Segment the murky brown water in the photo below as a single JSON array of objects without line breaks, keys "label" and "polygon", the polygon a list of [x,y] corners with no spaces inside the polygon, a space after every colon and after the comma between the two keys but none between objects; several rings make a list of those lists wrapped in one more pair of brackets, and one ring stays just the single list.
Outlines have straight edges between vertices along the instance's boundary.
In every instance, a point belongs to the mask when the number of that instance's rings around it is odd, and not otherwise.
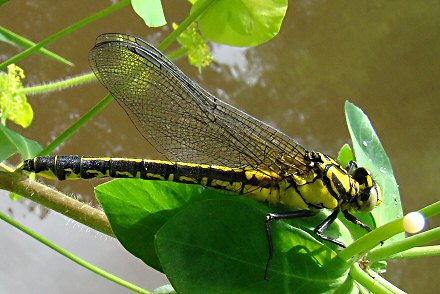
[{"label": "murky brown water", "polygon": [[[440,5],[431,1],[372,1],[359,3],[342,1],[290,1],[290,6],[280,34],[274,40],[255,48],[231,48],[226,46],[212,45],[216,62],[201,75],[183,59],[176,62],[188,75],[219,97],[286,132],[307,147],[335,155],[341,145],[349,141],[343,110],[345,100],[349,99],[364,110],[370,117],[390,157],[399,184],[405,211],[415,210],[438,200],[437,179],[438,175],[440,138],[440,58]],[[154,44],[158,44],[169,32],[170,28],[147,29],[128,7],[54,43],[48,47],[76,64],[71,68],[37,55],[32,56],[19,64],[26,70],[28,84],[37,84],[75,75],[89,71],[88,52],[99,34],[107,32],[123,32],[137,35]],[[113,104],[55,152],[65,154],[102,155],[157,158],[158,154],[146,143],[117,104]],[[21,1],[15,0],[0,7],[0,24],[32,40],[38,41],[108,5],[111,1]],[[85,86],[46,95],[34,96],[30,100],[35,108],[35,120],[33,125],[22,133],[45,145],[101,99],[107,91],[96,82]],[[438,257],[391,263],[387,278],[409,293],[419,292],[434,293],[438,288],[436,279],[440,274]],[[72,184],[51,183],[65,191],[80,194],[86,199],[92,195],[95,182],[82,181]],[[169,22],[180,22],[187,15],[189,6],[183,0],[177,5],[172,1],[164,7]],[[0,59],[4,60],[19,51],[0,43]],[[38,286],[38,279],[29,283]],[[20,206],[14,205],[14,211],[20,210]],[[17,257],[17,267],[23,261]],[[430,226],[439,225],[434,219]],[[16,275],[9,279],[24,278]]]}]

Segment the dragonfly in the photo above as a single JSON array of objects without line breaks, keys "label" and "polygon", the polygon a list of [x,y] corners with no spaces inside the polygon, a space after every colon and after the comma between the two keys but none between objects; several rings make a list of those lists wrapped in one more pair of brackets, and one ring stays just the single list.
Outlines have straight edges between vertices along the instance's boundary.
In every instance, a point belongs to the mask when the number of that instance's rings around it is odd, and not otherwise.
[{"label": "dragonfly", "polygon": [[288,208],[288,212],[275,212],[267,214],[265,224],[269,250],[265,271],[266,278],[274,251],[271,223],[278,220],[314,216],[322,209],[332,210],[331,214],[313,230],[321,238],[344,248],[344,243],[324,233],[341,212],[347,220],[369,231],[369,227],[354,216],[353,211],[369,212],[382,202],[382,192],[370,171],[352,161],[346,166],[342,166],[328,155],[307,149],[284,133],[212,95],[187,76],[161,52],[146,42],[134,36],[116,33],[110,33],[99,36],[89,55],[91,67],[96,76],[125,111],[142,136],[168,160],[98,157],[89,157],[74,155],[60,155],[42,156],[25,160],[21,169],[49,178],[63,180],[104,177],[170,181],[189,184],[196,184],[217,189],[230,191],[265,203],[270,206],[281,205]]}]

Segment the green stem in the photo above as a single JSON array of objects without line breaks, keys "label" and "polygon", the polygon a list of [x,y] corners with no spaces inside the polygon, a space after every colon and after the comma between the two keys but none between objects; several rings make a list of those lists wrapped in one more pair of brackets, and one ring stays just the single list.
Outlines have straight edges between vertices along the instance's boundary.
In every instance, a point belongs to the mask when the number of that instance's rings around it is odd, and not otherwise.
[{"label": "green stem", "polygon": [[424,214],[427,218],[431,218],[432,217],[440,214],[440,201],[438,201],[420,210],[420,212]]},{"label": "green stem", "polygon": [[[31,47],[35,45],[35,43],[9,30],[2,26],[0,26],[0,32],[6,38],[16,45],[27,48]],[[72,67],[73,63],[58,55],[44,48],[39,48],[38,52],[48,57],[52,58]]]},{"label": "green stem", "polygon": [[168,58],[173,61],[185,55],[188,51],[189,50],[185,47],[181,47],[181,48],[168,54],[167,55]]},{"label": "green stem", "polygon": [[400,218],[384,225],[368,233],[357,240],[351,244],[345,249],[339,252],[338,255],[341,258],[346,261],[350,260],[354,256],[360,255],[375,247],[386,239],[390,238],[395,235],[404,231],[403,226],[403,222],[402,218]]},{"label": "green stem", "polygon": [[93,73],[88,73],[75,77],[66,79],[61,81],[53,82],[46,84],[28,87],[21,89],[16,92],[18,94],[33,95],[52,91],[61,90],[65,88],[71,87],[93,81],[97,79]]},{"label": "green stem", "polygon": [[432,257],[436,257],[440,256],[440,245],[433,245],[431,246],[417,247],[409,249],[391,256],[387,257],[388,260],[395,259],[406,259],[413,258]]},{"label": "green stem", "polygon": [[64,36],[74,31],[87,25],[92,22],[109,14],[121,8],[130,3],[130,0],[123,0],[114,5],[106,8],[101,11],[78,22],[62,30],[47,38],[35,45],[25,50],[6,61],[0,64],[0,70],[5,69],[9,64],[16,63],[27,56],[43,47]]},{"label": "green stem", "polygon": [[[344,260],[348,261],[354,256],[362,254],[375,247],[383,241],[399,233],[404,232],[403,222],[403,218],[400,218],[384,225],[363,236],[354,242],[345,249],[339,252],[338,256]],[[415,246],[420,243],[414,243],[409,247],[400,247],[401,246],[406,246],[405,243],[402,245],[395,245],[397,244],[401,244],[400,242],[411,242],[412,241],[406,241],[407,239],[394,242],[391,244],[372,250],[374,259],[376,260],[376,254],[380,254],[381,258],[391,254],[383,254],[384,250],[388,250],[394,254],[401,251]],[[440,201],[439,201],[420,210],[425,216],[429,218],[439,214],[440,210]],[[431,234],[433,234],[434,238],[438,238],[436,229],[426,238],[431,238]],[[399,246],[399,251],[395,246]],[[425,238],[423,234],[421,238]],[[368,258],[372,258],[370,254]],[[421,240],[420,238],[415,240]]]},{"label": "green stem", "polygon": [[354,263],[351,268],[350,272],[350,276],[357,282],[367,288],[372,293],[381,294],[383,294],[394,293],[388,289],[383,285],[379,283],[365,272],[361,269],[357,263]]},{"label": "green stem", "polygon": [[0,213],[0,219],[1,219],[33,238],[52,249],[69,259],[78,264],[101,276],[122,286],[139,293],[150,293],[150,292],[142,288],[109,273],[93,265],[86,261],[71,253],[65,249],[55,244],[33,231],[24,226],[18,222],[10,218],[1,212]]},{"label": "green stem", "polygon": [[[390,291],[395,294],[404,294],[406,293],[388,281],[378,274],[372,270],[371,269],[367,269],[366,271],[369,276],[373,278],[376,282],[378,282]],[[377,292],[372,292],[375,293]]]},{"label": "green stem", "polygon": [[38,154],[39,156],[46,155],[50,154],[56,147],[66,140],[71,136],[81,127],[92,118],[104,109],[109,103],[113,101],[113,97],[108,93],[103,99],[90,110],[71,126],[67,129]]},{"label": "green stem", "polygon": [[[199,0],[196,5],[194,11],[191,11],[190,15],[180,24],[176,30],[175,30],[164,39],[157,48],[161,51],[163,51],[169,47],[181,33],[187,29],[202,13],[204,13],[207,8],[217,0]],[[198,3],[201,2],[201,4]]]},{"label": "green stem", "polygon": [[434,229],[424,232],[418,234],[398,241],[393,242],[385,246],[380,247],[372,250],[368,253],[368,260],[373,262],[379,260],[387,259],[389,255],[390,256],[414,247],[423,245],[436,240],[440,240],[440,228],[434,228]]}]

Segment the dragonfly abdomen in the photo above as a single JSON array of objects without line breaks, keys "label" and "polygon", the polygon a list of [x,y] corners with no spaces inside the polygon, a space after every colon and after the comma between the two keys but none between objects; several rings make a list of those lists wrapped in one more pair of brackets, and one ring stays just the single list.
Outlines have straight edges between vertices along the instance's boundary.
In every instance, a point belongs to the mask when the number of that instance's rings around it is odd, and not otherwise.
[{"label": "dragonfly abdomen", "polygon": [[54,156],[42,156],[24,161],[22,169],[29,172],[33,172],[37,173],[41,176],[52,179],[65,180],[100,178],[110,177],[115,178],[138,178],[148,180],[158,180],[171,181],[190,184],[197,184],[234,192],[240,194],[244,194],[248,193],[252,190],[269,185],[272,180],[272,177],[261,172],[249,169],[235,168],[213,165],[188,163],[156,160],[123,158],[91,157],[87,157],[72,155],[64,156],[60,155]]}]

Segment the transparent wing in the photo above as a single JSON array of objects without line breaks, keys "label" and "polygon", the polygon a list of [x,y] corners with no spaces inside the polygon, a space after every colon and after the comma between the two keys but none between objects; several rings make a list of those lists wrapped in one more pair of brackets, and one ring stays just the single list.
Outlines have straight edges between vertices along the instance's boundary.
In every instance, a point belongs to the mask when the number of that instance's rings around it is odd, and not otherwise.
[{"label": "transparent wing", "polygon": [[169,160],[220,165],[234,167],[250,167],[260,170],[270,170],[279,173],[295,170],[300,171],[309,169],[304,157],[306,150],[288,136],[270,126],[218,99],[203,89],[184,74],[158,50],[141,40],[132,36],[121,34],[106,34],[98,37],[95,47],[90,51],[90,64],[95,74],[127,113],[140,133],[160,152]]}]

